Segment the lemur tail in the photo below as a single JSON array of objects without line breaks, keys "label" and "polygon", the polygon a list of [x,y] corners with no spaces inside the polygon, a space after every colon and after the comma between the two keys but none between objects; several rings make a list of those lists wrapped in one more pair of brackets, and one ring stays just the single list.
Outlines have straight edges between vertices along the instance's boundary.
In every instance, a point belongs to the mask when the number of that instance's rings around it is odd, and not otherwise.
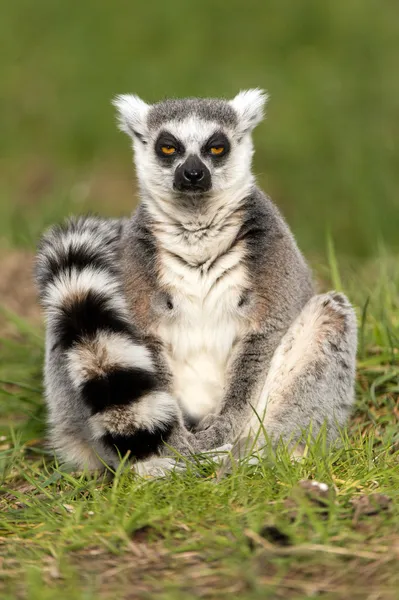
[{"label": "lemur tail", "polygon": [[108,446],[116,447],[124,455],[128,449],[135,458],[143,458],[155,452],[176,421],[176,407],[173,397],[159,389],[156,369],[151,351],[142,342],[130,319],[121,286],[119,248],[124,220],[106,220],[93,217],[81,217],[52,228],[42,238],[38,251],[36,267],[36,277],[49,331],[54,342],[50,352],[57,350],[69,377],[71,388],[78,394],[90,415],[89,425],[93,438]]}]

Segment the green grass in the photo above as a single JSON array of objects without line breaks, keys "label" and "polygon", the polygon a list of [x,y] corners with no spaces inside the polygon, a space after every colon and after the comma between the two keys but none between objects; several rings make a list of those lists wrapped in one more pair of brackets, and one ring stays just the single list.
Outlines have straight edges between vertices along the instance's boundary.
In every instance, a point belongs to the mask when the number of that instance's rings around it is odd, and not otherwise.
[{"label": "green grass", "polygon": [[[399,115],[399,72],[396,65],[399,48],[399,3],[391,0],[263,0],[217,2],[210,0],[187,4],[184,0],[143,2],[118,0],[55,1],[51,0],[16,0],[4,3],[0,20],[1,51],[0,56],[1,89],[0,98],[0,237],[7,237],[12,226],[19,244],[35,237],[37,213],[60,216],[71,209],[81,211],[89,206],[110,212],[129,210],[133,202],[131,196],[131,164],[129,142],[117,130],[110,100],[116,93],[135,92],[152,102],[167,96],[207,95],[232,97],[241,88],[257,86],[268,89],[271,96],[266,122],[255,131],[256,148],[255,169],[262,185],[281,206],[306,253],[324,252],[326,229],[330,230],[340,253],[372,256],[381,238],[397,250],[399,169],[397,146]],[[27,226],[21,230],[21,218]]]},{"label": "green grass", "polygon": [[[385,256],[376,263],[340,275],[343,287],[357,303],[360,327],[356,409],[348,432],[344,433],[342,447],[327,454],[321,442],[310,447],[302,463],[291,463],[283,447],[275,454],[268,452],[258,468],[242,465],[233,475],[217,483],[214,476],[217,465],[209,461],[162,480],[139,479],[122,467],[111,482],[63,471],[43,444],[44,412],[41,392],[42,334],[19,319],[14,319],[15,336],[2,341],[0,361],[2,399],[0,416],[2,439],[0,443],[1,469],[0,514],[0,592],[4,598],[52,599],[137,598],[181,599],[195,597],[214,598],[229,594],[233,598],[309,598],[322,593],[325,598],[397,598],[399,527],[399,438],[398,417],[399,367],[399,271],[397,262]],[[298,482],[309,479],[327,483],[332,493],[322,505],[305,493]],[[370,509],[378,493],[388,497],[389,507]],[[356,512],[353,502],[365,497],[366,509]],[[329,269],[318,269],[322,279],[329,288]],[[332,273],[339,274],[338,265],[330,246]]]}]

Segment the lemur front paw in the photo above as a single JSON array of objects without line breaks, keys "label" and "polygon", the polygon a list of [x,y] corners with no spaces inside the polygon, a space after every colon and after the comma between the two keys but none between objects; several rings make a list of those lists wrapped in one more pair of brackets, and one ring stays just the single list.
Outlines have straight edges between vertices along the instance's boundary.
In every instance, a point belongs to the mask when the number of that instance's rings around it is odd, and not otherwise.
[{"label": "lemur front paw", "polygon": [[230,420],[219,415],[209,415],[207,418],[206,428],[202,428],[203,421],[200,422],[201,429],[193,433],[195,450],[201,452],[211,450],[222,445],[232,443],[234,435],[232,424]]},{"label": "lemur front paw", "polygon": [[218,419],[220,419],[220,415],[217,415],[216,413],[212,413],[207,415],[194,427],[193,432],[195,433],[197,432],[206,430],[217,423]]},{"label": "lemur front paw", "polygon": [[184,456],[205,452],[233,442],[234,433],[232,423],[227,417],[215,415],[209,415],[207,418],[206,428],[192,433],[182,426],[177,426],[167,440],[163,453],[164,456],[172,456],[177,453]]}]

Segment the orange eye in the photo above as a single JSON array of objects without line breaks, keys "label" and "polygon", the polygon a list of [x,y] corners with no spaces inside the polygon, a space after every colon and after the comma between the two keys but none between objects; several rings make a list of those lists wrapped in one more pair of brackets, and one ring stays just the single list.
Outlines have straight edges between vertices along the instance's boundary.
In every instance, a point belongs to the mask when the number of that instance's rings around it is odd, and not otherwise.
[{"label": "orange eye", "polygon": [[176,148],[172,146],[168,145],[164,145],[166,146],[162,146],[161,149],[162,153],[166,155],[172,155],[176,152]]},{"label": "orange eye", "polygon": [[217,155],[221,155],[224,151],[224,146],[213,146],[215,147],[211,147],[210,150],[211,154],[216,156]]}]

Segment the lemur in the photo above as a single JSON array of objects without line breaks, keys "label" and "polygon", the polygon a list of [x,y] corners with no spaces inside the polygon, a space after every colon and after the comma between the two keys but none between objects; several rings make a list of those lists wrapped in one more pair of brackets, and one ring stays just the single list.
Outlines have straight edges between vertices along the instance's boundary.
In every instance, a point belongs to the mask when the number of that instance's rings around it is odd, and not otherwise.
[{"label": "lemur", "polygon": [[349,302],[340,292],[315,295],[311,273],[283,217],[269,198],[257,187],[251,169],[253,151],[252,130],[262,119],[267,95],[259,89],[242,91],[232,99],[170,99],[150,105],[133,94],[115,97],[120,129],[132,137],[141,202],[131,218],[105,219],[90,216],[74,218],[50,229],[43,237],[38,250],[36,276],[46,321],[45,385],[51,442],[59,457],[78,468],[98,469],[104,463],[115,467],[127,452],[140,472],[147,472],[175,450],[184,456],[228,446],[241,439],[258,439],[258,445],[265,442],[265,435],[258,436],[260,426],[273,445],[283,439],[295,453],[303,449],[303,431],[316,436],[325,423],[329,443],[335,441],[353,406],[356,345],[356,316]]}]

